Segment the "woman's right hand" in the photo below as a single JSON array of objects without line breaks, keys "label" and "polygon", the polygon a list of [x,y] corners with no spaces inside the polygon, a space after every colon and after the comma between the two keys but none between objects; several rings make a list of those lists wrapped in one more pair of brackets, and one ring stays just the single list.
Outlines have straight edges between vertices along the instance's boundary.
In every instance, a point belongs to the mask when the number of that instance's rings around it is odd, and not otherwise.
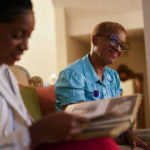
[{"label": "woman's right hand", "polygon": [[43,142],[49,141],[52,142],[57,142],[62,141],[69,140],[73,137],[72,136],[79,133],[83,127],[84,124],[88,122],[88,119],[74,115],[63,112],[55,112],[48,115],[41,120],[33,124],[29,129],[33,146],[35,146]]}]

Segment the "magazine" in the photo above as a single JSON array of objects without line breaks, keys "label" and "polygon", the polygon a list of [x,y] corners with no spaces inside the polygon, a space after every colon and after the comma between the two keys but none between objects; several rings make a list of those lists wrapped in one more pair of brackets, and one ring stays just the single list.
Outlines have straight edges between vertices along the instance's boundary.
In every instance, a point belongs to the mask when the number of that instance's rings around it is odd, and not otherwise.
[{"label": "magazine", "polygon": [[99,137],[106,136],[115,137],[122,133],[123,132],[128,128],[129,128],[136,118],[139,106],[140,106],[141,101],[142,97],[141,94],[137,94],[133,95],[125,96],[113,98],[100,100],[96,100],[88,102],[83,102],[75,104],[71,104],[66,107],[65,111],[69,113],[74,114],[88,118],[90,120],[88,124],[84,126],[82,131],[80,134],[76,135],[75,139],[81,139]]}]

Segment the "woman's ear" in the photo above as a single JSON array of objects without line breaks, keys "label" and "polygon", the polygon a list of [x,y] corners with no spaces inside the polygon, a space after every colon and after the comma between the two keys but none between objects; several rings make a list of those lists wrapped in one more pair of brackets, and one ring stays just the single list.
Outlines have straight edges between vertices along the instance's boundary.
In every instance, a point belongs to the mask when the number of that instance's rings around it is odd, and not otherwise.
[{"label": "woman's ear", "polygon": [[97,36],[93,36],[92,39],[92,44],[96,46],[97,44],[98,37]]}]

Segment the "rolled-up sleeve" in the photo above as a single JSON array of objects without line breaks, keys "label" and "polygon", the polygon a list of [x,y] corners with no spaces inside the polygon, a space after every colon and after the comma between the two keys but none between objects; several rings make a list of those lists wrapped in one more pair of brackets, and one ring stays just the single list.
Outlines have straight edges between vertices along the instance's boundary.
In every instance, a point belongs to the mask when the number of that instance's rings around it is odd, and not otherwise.
[{"label": "rolled-up sleeve", "polygon": [[84,76],[74,71],[74,70],[69,69],[61,72],[57,81],[55,85],[56,101],[56,110],[60,110],[64,108],[62,107],[71,103],[77,103],[81,101],[81,100],[83,101],[85,100],[84,81]]}]

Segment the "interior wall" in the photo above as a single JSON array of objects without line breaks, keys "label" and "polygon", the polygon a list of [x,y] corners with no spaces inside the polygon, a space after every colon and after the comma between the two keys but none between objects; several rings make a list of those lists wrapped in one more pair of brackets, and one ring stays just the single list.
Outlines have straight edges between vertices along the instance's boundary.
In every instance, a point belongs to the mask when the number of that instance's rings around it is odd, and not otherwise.
[{"label": "interior wall", "polygon": [[75,38],[71,37],[68,37],[68,52],[67,56],[68,54],[68,59],[67,63],[69,64],[82,57],[90,51],[90,49],[88,45],[80,41]]},{"label": "interior wall", "polygon": [[101,15],[97,14],[97,16],[89,17],[79,17],[75,19],[71,19],[70,18],[68,27],[69,33],[72,37],[73,36],[85,35],[91,33],[96,24],[97,24],[104,21],[112,21],[119,22],[121,24],[127,29],[143,28],[143,15],[142,10],[137,11],[131,12],[112,14],[114,13],[107,15],[109,14],[103,15],[105,14]]},{"label": "interior wall", "polygon": [[89,45],[85,43],[80,41],[78,38],[79,37],[70,36],[70,29],[69,31],[70,24],[70,20],[68,16],[66,16],[66,29],[67,45],[67,64],[66,66],[73,62],[82,57],[87,53],[88,53],[90,49]]},{"label": "interior wall", "polygon": [[33,0],[33,3],[35,15],[35,30],[34,30],[30,40],[29,41],[29,49],[22,57],[21,61],[16,63],[16,64],[20,65],[24,67],[28,70],[32,77],[36,75],[42,77],[42,78],[44,81],[44,83],[49,83],[49,77],[52,73],[56,73],[57,69],[56,57],[55,42],[55,38],[54,15],[54,11],[53,4],[48,0],[44,0],[44,2],[40,0]]},{"label": "interior wall", "polygon": [[57,65],[57,77],[59,73],[59,72],[67,66],[68,55],[67,52],[67,37],[66,24],[66,20],[65,9],[61,7],[62,8],[57,8],[59,7],[55,8],[55,21],[56,39],[55,46],[56,44],[56,49]]}]

